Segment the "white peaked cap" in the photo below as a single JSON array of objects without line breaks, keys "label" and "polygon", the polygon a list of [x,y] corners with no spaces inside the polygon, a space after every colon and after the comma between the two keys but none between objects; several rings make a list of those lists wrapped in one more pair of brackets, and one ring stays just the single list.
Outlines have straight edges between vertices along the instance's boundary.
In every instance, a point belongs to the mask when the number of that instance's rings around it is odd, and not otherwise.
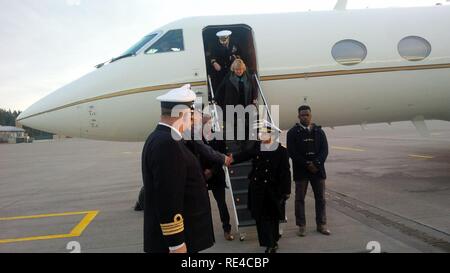
[{"label": "white peaked cap", "polygon": [[157,98],[158,101],[164,102],[185,103],[191,102],[195,101],[196,97],[196,94],[191,90],[191,86],[188,84],[176,89],[174,89],[165,94],[158,97]]},{"label": "white peaked cap", "polygon": [[253,129],[261,129],[270,128],[270,129],[275,131],[282,132],[282,130],[280,129],[274,124],[264,119],[265,120],[258,120],[253,123]]},{"label": "white peaked cap", "polygon": [[219,36],[219,38],[222,37],[227,37],[231,35],[232,35],[232,31],[228,30],[225,30],[221,31],[216,34],[218,38]]}]

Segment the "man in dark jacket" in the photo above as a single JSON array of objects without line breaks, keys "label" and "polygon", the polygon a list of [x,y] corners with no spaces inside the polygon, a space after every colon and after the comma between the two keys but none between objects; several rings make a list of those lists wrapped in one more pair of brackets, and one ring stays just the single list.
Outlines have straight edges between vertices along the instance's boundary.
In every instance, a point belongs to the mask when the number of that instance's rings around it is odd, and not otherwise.
[{"label": "man in dark jacket", "polygon": [[[222,227],[224,232],[224,238],[229,241],[234,241],[234,236],[231,232],[230,216],[227,205],[226,200],[226,187],[225,174],[223,168],[224,163],[219,163],[204,155],[197,153],[198,157],[200,160],[204,173],[208,188],[212,192],[217,204],[219,211],[220,219],[222,223]],[[212,140],[214,141],[205,141],[206,145],[212,149],[224,153],[226,152],[225,143],[222,141]],[[229,166],[231,160],[228,156],[225,159],[225,165]]]},{"label": "man in dark jacket", "polygon": [[212,75],[213,87],[215,91],[222,82],[224,78],[230,71],[231,65],[236,59],[240,58],[240,50],[238,44],[233,41],[231,37],[232,32],[228,30],[224,30],[217,33],[218,40],[214,47],[212,48],[210,61],[212,68]]},{"label": "man in dark jacket", "polygon": [[312,118],[310,106],[303,105],[298,110],[300,123],[298,123],[288,132],[287,137],[288,152],[293,162],[294,180],[296,183],[296,194],[295,205],[296,223],[299,227],[298,235],[302,237],[306,236],[305,201],[308,185],[310,182],[314,192],[315,202],[317,231],[325,235],[331,235],[330,231],[327,229],[325,191],[325,182],[326,178],[325,164],[328,154],[328,144],[326,136],[322,128],[311,122]]},{"label": "man in dark jacket", "polygon": [[[231,158],[225,155],[225,151],[218,152],[217,149],[206,143],[202,140],[190,140],[184,142],[187,146],[194,154],[197,158],[202,160],[201,163],[202,168],[204,168],[203,161],[209,164],[214,164],[220,168],[225,165],[229,166],[231,163]],[[134,209],[136,211],[144,211],[145,195],[145,191],[143,186],[140,191],[139,196]],[[187,134],[191,134],[188,131]]]},{"label": "man in dark jacket", "polygon": [[[206,182],[209,190],[211,190],[218,206],[220,217],[224,232],[224,238],[229,241],[234,240],[234,236],[231,233],[230,216],[226,202],[225,188],[226,190],[225,174],[223,168],[225,164],[228,168],[231,164],[232,158],[228,156],[225,156],[226,150],[224,142],[215,140],[208,141],[209,136],[204,136],[203,140],[192,140],[186,142],[187,147],[194,153],[199,160],[203,169]],[[194,122],[193,131],[197,131],[197,135],[200,135],[204,125],[209,123],[211,120],[211,116],[196,111],[194,115]],[[198,125],[203,125],[198,129]]]},{"label": "man in dark jacket", "polygon": [[177,116],[172,118],[174,108],[180,105],[192,105],[196,95],[186,86],[182,88],[173,90],[167,94],[159,97],[162,110],[161,121],[154,131],[148,138],[143,148],[142,161],[142,171],[145,190],[144,231],[144,251],[152,253],[195,253],[211,247],[214,243],[213,228],[209,196],[202,170],[199,162],[195,156],[186,146],[182,138],[183,128],[190,128],[190,110],[186,109]]}]

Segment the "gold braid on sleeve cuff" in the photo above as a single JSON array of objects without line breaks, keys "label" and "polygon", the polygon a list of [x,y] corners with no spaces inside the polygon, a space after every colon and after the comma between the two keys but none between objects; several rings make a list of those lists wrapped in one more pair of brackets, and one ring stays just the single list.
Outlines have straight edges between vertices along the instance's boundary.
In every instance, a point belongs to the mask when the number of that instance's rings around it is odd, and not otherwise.
[{"label": "gold braid on sleeve cuff", "polygon": [[163,235],[166,236],[174,235],[180,233],[184,231],[184,222],[183,218],[181,214],[177,214],[174,218],[174,222],[160,225],[162,230]]}]

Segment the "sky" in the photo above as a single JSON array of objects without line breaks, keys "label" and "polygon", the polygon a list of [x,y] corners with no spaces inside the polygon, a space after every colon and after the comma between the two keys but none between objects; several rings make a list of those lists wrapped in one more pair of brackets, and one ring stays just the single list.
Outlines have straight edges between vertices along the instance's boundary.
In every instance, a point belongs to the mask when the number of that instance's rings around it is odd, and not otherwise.
[{"label": "sky", "polygon": [[[171,21],[189,16],[270,13],[316,10],[332,10],[337,0],[229,0],[225,1],[207,0],[40,0],[0,0],[0,108],[22,111],[41,98],[70,82],[93,70],[95,65],[101,63],[121,54],[146,34]],[[443,0],[348,0],[348,9],[375,8],[406,6],[424,6],[447,1]]]}]

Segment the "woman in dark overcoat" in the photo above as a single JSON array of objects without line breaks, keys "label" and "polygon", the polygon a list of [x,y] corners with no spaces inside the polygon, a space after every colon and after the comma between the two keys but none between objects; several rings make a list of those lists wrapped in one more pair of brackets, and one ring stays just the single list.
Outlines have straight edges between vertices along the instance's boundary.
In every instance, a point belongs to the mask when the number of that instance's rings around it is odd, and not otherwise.
[{"label": "woman in dark overcoat", "polygon": [[285,220],[285,202],[289,198],[291,191],[291,174],[288,154],[287,149],[277,142],[273,140],[270,131],[262,134],[261,138],[266,140],[255,141],[250,148],[240,153],[233,155],[234,164],[250,160],[252,160],[252,169],[248,177],[250,181],[248,192],[248,207],[251,212],[252,217],[256,220],[257,229],[259,241],[261,246],[266,247],[266,253],[275,253],[278,248],[279,232],[279,226],[280,220]]}]

